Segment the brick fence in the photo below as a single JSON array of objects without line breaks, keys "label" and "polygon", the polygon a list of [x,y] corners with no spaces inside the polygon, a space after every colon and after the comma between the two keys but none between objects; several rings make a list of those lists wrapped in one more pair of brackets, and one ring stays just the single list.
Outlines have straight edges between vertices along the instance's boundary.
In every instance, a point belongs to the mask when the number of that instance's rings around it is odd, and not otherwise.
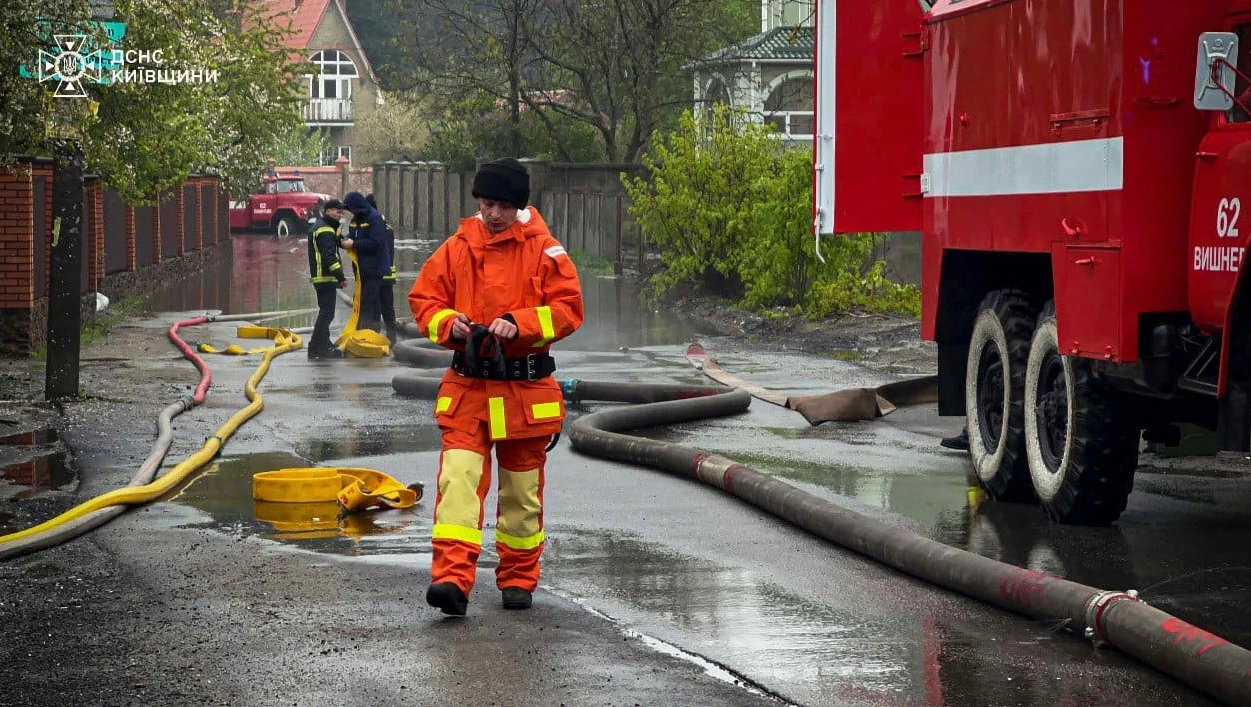
[{"label": "brick fence", "polygon": [[[229,249],[227,201],[216,176],[192,176],[181,189],[153,197],[159,206],[131,206],[94,176],[85,177],[82,240],[82,285],[84,322],[95,314],[95,291],[116,300],[145,290],[195,268]],[[43,345],[46,333],[52,228],[52,160],[40,158],[24,158],[0,168],[0,353],[28,354]]]}]

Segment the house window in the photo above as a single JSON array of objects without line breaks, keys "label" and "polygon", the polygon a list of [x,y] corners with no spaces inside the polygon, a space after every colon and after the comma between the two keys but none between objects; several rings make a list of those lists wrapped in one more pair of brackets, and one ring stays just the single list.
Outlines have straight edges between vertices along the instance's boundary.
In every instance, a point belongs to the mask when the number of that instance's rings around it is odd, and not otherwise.
[{"label": "house window", "polygon": [[720,79],[716,78],[709,84],[705,98],[709,105],[719,105],[732,106],[730,94],[724,82]]},{"label": "house window", "polygon": [[352,94],[352,79],[360,77],[353,61],[347,54],[339,50],[323,50],[314,54],[309,61],[319,69],[317,75],[310,77],[310,97],[314,99],[350,99]]},{"label": "house window", "polygon": [[809,138],[813,135],[815,122],[814,105],[814,80],[810,75],[785,79],[769,93],[764,105],[764,120],[772,125],[784,136],[796,138]]},{"label": "house window", "polygon": [[350,163],[352,158],[351,150],[351,146],[344,145],[342,146],[338,146],[336,160],[338,156],[347,158]]}]

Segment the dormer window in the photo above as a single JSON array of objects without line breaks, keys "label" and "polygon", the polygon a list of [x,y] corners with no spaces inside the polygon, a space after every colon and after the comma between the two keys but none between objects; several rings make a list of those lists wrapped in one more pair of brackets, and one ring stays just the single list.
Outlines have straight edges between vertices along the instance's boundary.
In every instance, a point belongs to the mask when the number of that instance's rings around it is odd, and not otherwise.
[{"label": "dormer window", "polygon": [[352,94],[352,79],[360,78],[355,64],[349,56],[343,51],[330,49],[317,52],[309,60],[319,69],[317,75],[311,77],[310,97],[314,99],[350,99]]}]

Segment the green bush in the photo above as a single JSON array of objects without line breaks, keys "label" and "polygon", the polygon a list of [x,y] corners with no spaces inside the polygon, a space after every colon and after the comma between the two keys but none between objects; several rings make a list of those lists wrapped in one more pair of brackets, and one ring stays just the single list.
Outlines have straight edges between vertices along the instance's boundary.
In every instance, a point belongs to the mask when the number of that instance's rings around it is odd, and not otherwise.
[{"label": "green bush", "polygon": [[654,134],[651,153],[642,159],[651,179],[635,178],[622,180],[633,202],[630,211],[650,242],[660,248],[665,270],[652,278],[652,295],[662,298],[674,291],[692,285],[721,296],[741,298],[743,286],[738,267],[743,245],[751,237],[750,206],[765,203],[765,190],[776,176],[782,147],[762,126],[742,123],[741,115],[719,105],[699,121],[688,111],[680,118],[678,130],[668,135]]},{"label": "green bush", "polygon": [[895,285],[884,277],[884,263],[871,261],[874,234],[852,234],[822,240],[823,264],[816,256],[812,231],[812,151],[786,148],[766,128],[743,120],[743,115],[718,106],[697,119],[687,112],[674,134],[653,137],[652,153],[643,160],[650,177],[624,180],[634,203],[630,212],[661,252],[664,270],[651,278],[650,292],[656,299],[697,291],[734,298],[744,307],[757,310],[788,306],[814,319],[852,310],[919,315],[920,297],[916,287]]}]

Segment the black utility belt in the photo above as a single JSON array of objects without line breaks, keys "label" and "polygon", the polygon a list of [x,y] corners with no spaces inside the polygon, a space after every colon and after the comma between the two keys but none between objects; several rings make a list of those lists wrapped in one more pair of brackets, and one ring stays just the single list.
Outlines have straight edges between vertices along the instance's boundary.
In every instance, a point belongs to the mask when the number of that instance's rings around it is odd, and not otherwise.
[{"label": "black utility belt", "polygon": [[550,377],[556,368],[554,357],[546,354],[532,354],[524,357],[508,358],[499,359],[478,359],[472,366],[467,362],[465,354],[460,351],[455,351],[450,368],[457,373],[468,377],[499,380],[525,380],[532,381]]}]

